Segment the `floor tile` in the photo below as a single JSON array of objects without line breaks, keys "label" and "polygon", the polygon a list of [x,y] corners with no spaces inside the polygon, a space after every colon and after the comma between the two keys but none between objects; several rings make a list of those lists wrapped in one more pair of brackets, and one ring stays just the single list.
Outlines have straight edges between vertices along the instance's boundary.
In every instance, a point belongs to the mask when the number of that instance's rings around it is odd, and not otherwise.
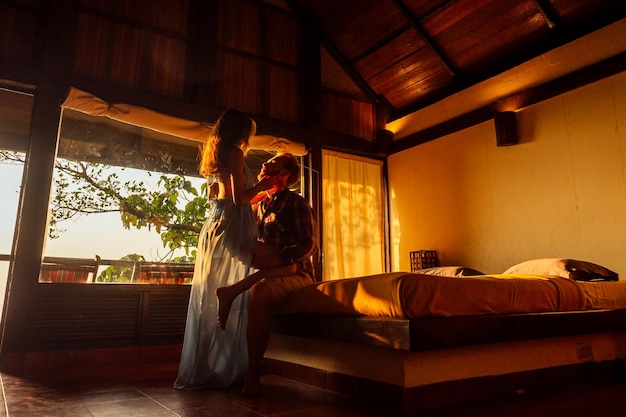
[{"label": "floor tile", "polygon": [[122,416],[127,417],[175,417],[177,414],[148,398],[142,398],[132,399],[110,402],[106,402],[86,405],[87,410],[95,417],[118,417]]},{"label": "floor tile", "polygon": [[[25,376],[7,373],[0,373],[0,380],[4,395],[0,401],[0,417],[162,417],[401,417],[386,409],[363,403],[338,394],[276,376],[263,375],[264,391],[261,396],[250,397],[242,396],[239,388],[194,390],[175,390],[172,385],[176,375],[176,367],[166,363],[160,370],[158,366],[117,369],[93,369],[89,372],[64,372]],[[457,407],[422,410],[416,416],[407,415],[402,417],[577,417],[626,417],[626,381],[612,381],[601,384],[570,387],[562,390],[520,394],[515,397],[492,401],[473,402]]]}]

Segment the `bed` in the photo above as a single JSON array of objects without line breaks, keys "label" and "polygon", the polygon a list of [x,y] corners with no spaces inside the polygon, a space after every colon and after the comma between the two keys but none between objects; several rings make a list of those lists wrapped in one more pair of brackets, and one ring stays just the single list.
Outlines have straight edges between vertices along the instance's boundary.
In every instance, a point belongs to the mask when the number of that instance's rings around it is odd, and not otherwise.
[{"label": "bed", "polygon": [[442,270],[383,274],[316,283],[292,293],[278,313],[266,357],[272,372],[279,373],[336,391],[382,401],[388,407],[404,412],[544,388],[550,383],[559,386],[579,379],[618,374],[621,360],[626,359],[626,282],[616,281],[617,275],[608,270],[607,275],[587,274],[580,266],[574,269],[561,259],[551,259],[547,264],[561,263],[565,273],[551,269],[549,274],[538,274],[539,269],[515,266],[501,274],[488,275],[440,274]]}]

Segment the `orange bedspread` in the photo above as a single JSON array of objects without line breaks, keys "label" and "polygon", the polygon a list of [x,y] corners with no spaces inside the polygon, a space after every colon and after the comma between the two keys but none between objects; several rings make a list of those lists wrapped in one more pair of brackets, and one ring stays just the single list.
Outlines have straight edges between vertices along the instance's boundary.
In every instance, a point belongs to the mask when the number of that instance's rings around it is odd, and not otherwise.
[{"label": "orange bedspread", "polygon": [[617,309],[626,308],[626,281],[610,282],[599,281],[595,282],[582,282],[576,282],[585,296],[586,309]]},{"label": "orange bedspread", "polygon": [[[584,287],[578,282],[563,277],[515,274],[462,277],[447,277],[400,272],[316,283],[291,293],[280,313],[314,313],[360,315],[383,317],[402,317],[407,318],[491,314],[524,313],[579,310],[605,307],[598,304],[598,300],[603,300],[604,305],[610,305],[614,308],[626,308],[626,282],[587,283]],[[619,290],[617,295],[603,289],[606,283]],[[616,298],[615,302],[605,301]]]}]

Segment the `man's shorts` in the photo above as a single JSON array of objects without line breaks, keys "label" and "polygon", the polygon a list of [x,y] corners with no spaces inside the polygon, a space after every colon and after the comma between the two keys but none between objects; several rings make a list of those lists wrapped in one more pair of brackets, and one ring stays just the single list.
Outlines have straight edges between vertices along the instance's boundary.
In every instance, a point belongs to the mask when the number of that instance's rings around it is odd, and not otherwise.
[{"label": "man's shorts", "polygon": [[291,292],[310,284],[314,283],[314,280],[311,275],[305,272],[297,272],[295,275],[289,275],[277,276],[263,279],[270,290],[272,295],[272,305],[275,307],[283,303]]}]

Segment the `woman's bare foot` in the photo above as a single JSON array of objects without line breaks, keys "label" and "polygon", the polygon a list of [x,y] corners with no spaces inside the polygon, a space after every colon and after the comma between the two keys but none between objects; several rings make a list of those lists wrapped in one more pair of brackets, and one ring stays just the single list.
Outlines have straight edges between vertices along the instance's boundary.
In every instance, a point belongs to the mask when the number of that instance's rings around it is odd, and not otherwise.
[{"label": "woman's bare foot", "polygon": [[217,319],[219,327],[223,330],[225,329],[230,310],[233,302],[237,295],[232,293],[228,287],[221,287],[215,290],[215,295],[217,299]]}]

